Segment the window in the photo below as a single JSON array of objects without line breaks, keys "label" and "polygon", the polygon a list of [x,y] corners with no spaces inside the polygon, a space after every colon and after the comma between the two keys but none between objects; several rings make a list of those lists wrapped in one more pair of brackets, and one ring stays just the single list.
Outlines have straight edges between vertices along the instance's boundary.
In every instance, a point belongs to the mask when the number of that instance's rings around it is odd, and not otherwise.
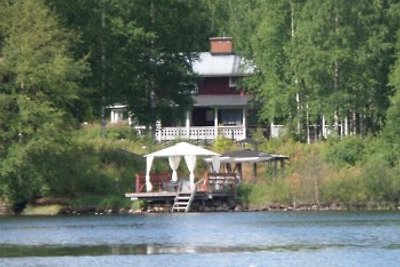
[{"label": "window", "polygon": [[225,126],[242,125],[243,111],[239,109],[221,109],[220,111],[220,115],[219,120],[220,124]]},{"label": "window", "polygon": [[214,121],[214,110],[207,110],[206,113],[206,120],[207,122],[211,122]]},{"label": "window", "polygon": [[237,87],[237,77],[229,77],[229,87]]}]

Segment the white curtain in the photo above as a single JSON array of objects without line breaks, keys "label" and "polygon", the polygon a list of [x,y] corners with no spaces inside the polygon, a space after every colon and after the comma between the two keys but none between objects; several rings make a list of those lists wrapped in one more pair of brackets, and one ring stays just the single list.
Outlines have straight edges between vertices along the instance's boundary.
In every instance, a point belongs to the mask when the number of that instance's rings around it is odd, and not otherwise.
[{"label": "white curtain", "polygon": [[220,156],[213,156],[212,159],[212,167],[214,172],[219,173],[221,162],[220,160]]},{"label": "white curtain", "polygon": [[151,192],[153,188],[153,187],[150,181],[150,173],[152,165],[152,163],[154,158],[153,156],[149,156],[147,157],[146,158],[146,190],[147,192]]},{"label": "white curtain", "polygon": [[178,179],[177,170],[178,169],[181,158],[180,156],[170,156],[169,159],[169,164],[171,168],[173,171],[172,175],[172,179],[175,183]]},{"label": "white curtain", "polygon": [[190,173],[189,180],[190,178],[191,187],[194,183],[194,181],[195,177],[194,172],[196,165],[196,156],[194,155],[186,155],[185,157],[185,161]]}]

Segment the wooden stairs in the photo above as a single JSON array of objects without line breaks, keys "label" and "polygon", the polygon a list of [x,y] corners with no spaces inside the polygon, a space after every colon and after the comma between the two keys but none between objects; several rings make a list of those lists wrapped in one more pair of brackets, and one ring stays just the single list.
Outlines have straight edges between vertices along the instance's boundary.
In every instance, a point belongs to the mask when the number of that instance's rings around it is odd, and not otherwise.
[{"label": "wooden stairs", "polygon": [[172,207],[171,212],[188,212],[190,211],[190,207],[196,194],[196,187],[195,185],[193,189],[191,189],[185,186],[181,186],[178,191],[176,196]]}]

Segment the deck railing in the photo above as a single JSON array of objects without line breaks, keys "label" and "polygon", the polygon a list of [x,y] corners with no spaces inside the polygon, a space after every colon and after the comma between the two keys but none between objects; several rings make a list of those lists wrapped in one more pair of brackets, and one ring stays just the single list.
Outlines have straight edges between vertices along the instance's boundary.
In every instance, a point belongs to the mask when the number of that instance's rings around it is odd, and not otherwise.
[{"label": "deck railing", "polygon": [[205,184],[207,185],[206,190],[207,192],[214,193],[230,193],[234,194],[235,198],[237,195],[237,186],[238,182],[237,178],[236,173],[209,173],[205,179]]},{"label": "deck railing", "polygon": [[[153,188],[153,191],[165,191],[164,187],[171,179],[171,174],[169,173],[150,173],[150,180],[152,184]],[[135,175],[135,187],[136,193],[143,192],[147,191],[146,190],[145,186],[146,184],[146,180],[145,175],[144,173],[140,173]]]},{"label": "deck railing", "polygon": [[[209,173],[205,178],[200,180],[196,182],[196,191],[200,192],[215,193],[227,193],[232,194],[236,196],[237,192],[237,184],[238,182],[235,173]],[[150,181],[153,186],[153,192],[159,192],[163,191],[170,192],[189,191],[190,185],[190,181],[179,181],[175,182],[171,181],[171,175],[168,173],[150,173]],[[145,192],[145,174],[141,173],[142,174],[136,174],[136,193]]]},{"label": "deck railing", "polygon": [[188,128],[184,127],[163,127],[157,130],[156,131],[156,139],[159,141],[168,141],[177,139],[198,140],[212,140],[219,136],[223,136],[230,139],[237,140],[241,140],[246,138],[246,132],[244,126],[217,126],[217,134],[214,126],[192,126]]}]

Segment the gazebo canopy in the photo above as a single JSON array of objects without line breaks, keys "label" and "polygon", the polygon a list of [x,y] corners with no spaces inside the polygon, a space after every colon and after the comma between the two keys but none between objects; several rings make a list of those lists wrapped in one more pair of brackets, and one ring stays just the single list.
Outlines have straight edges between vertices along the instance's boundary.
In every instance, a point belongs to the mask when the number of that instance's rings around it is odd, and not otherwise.
[{"label": "gazebo canopy", "polygon": [[[283,155],[269,154],[269,153],[256,150],[248,149],[239,150],[227,152],[221,155],[220,159],[220,163],[225,164],[230,168],[230,164],[235,164],[238,172],[238,176],[242,178],[242,163],[253,163],[253,178],[255,179],[257,172],[257,163],[268,162],[274,162],[276,166],[276,161],[280,161],[283,168],[284,160],[289,160],[289,157]],[[206,158],[205,161],[209,163],[212,163],[212,158]]]},{"label": "gazebo canopy", "polygon": [[177,171],[182,155],[185,159],[185,161],[190,173],[190,180],[191,184],[194,184],[194,168],[195,170],[197,156],[212,156],[212,162],[215,169],[219,168],[220,161],[219,160],[219,154],[209,150],[191,144],[186,142],[180,142],[170,147],[145,155],[146,159],[146,188],[147,192],[152,191],[152,185],[150,181],[150,172],[152,165],[153,159],[156,157],[168,157],[170,166],[173,172],[172,175],[172,181],[178,181]]},{"label": "gazebo canopy", "polygon": [[203,148],[198,146],[196,146],[186,142],[180,142],[170,147],[157,151],[151,153],[144,156],[145,157],[160,157],[181,156],[192,155],[197,156],[220,156],[220,154],[214,152]]}]

